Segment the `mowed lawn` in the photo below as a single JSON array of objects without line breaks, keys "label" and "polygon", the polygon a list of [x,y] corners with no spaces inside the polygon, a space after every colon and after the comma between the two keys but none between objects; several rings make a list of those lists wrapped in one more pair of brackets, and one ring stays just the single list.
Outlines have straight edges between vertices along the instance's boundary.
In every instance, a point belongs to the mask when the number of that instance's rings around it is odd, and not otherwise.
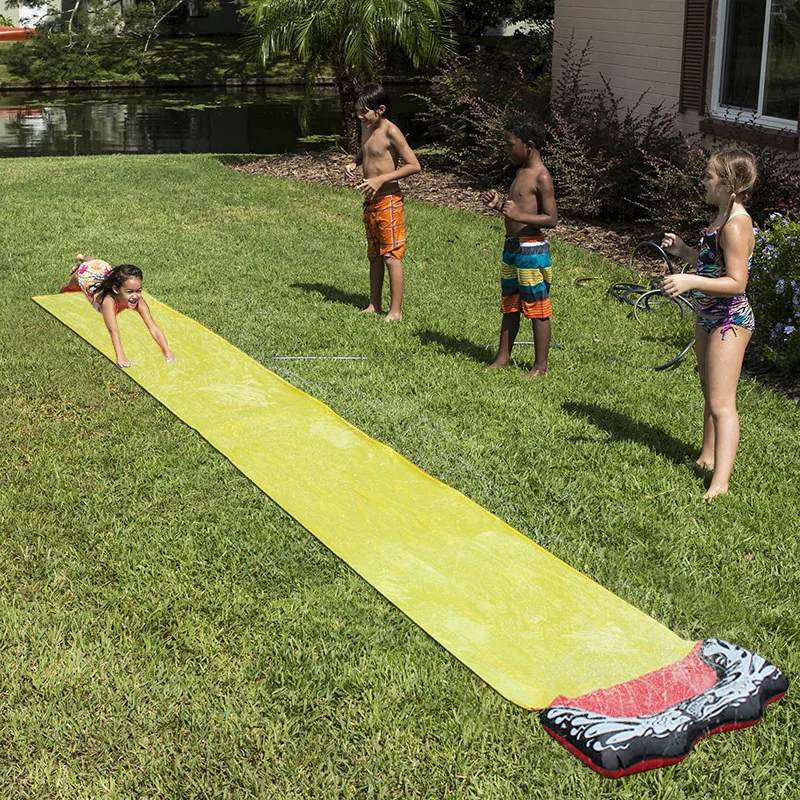
[{"label": "mowed lawn", "polygon": [[[699,446],[702,401],[692,354],[673,371],[658,373],[640,367],[662,361],[677,342],[651,336],[603,288],[623,272],[575,248],[553,243],[555,269],[552,373],[546,381],[524,381],[533,348],[520,346],[508,371],[486,372],[499,327],[497,264],[503,235],[500,221],[409,200],[405,320],[392,326],[358,311],[367,301],[368,277],[357,193],[233,172],[212,155],[0,160],[3,253],[0,257],[0,796],[11,798],[706,798],[792,797],[800,766],[796,693],[769,708],[762,725],[704,740],[684,764],[616,782],[598,777],[548,738],[532,714],[503,700],[314,539],[204,441],[83,341],[31,302],[30,296],[58,291],[77,251],[142,266],[148,292],[204,324],[441,480],[463,492],[572,565],[686,638],[719,636],[755,650],[795,676],[800,672],[799,409],[787,399],[745,379],[738,393],[743,436],[730,496],[702,505],[703,481],[691,467]],[[603,277],[587,289],[572,283],[587,273]]]}]

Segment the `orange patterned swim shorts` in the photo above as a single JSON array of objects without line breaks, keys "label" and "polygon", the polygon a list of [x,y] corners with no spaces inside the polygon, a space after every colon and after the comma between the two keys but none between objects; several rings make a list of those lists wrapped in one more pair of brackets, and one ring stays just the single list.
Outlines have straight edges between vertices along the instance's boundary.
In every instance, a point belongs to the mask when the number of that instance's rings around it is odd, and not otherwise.
[{"label": "orange patterned swim shorts", "polygon": [[406,235],[404,219],[403,194],[397,193],[370,199],[364,202],[363,217],[367,240],[367,254],[369,258],[373,258],[390,256],[402,261],[405,250]]}]

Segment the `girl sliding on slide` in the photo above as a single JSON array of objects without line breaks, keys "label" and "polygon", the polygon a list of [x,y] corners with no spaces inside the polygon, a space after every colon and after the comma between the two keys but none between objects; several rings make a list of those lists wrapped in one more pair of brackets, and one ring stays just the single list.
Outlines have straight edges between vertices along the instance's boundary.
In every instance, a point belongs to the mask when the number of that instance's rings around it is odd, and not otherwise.
[{"label": "girl sliding on slide", "polygon": [[60,289],[61,293],[82,291],[96,309],[101,312],[110,335],[114,349],[117,366],[121,368],[129,367],[134,364],[125,356],[115,316],[126,309],[136,310],[139,314],[150,333],[163,352],[165,359],[169,362],[176,362],[176,358],[169,348],[166,338],[153,319],[148,306],[142,295],[142,272],[138,267],[131,265],[121,265],[114,268],[103,260],[89,258],[79,254],[69,279]]},{"label": "girl sliding on slide", "polygon": [[697,463],[700,468],[714,472],[704,499],[709,500],[727,492],[739,440],[739,422],[736,407],[736,391],[746,348],[755,326],[753,313],[745,292],[751,266],[754,246],[753,223],[743,204],[749,199],[757,176],[755,158],[748,152],[737,148],[715,152],[710,158],[704,180],[707,203],[717,208],[716,216],[702,236],[700,250],[689,247],[675,233],[665,232],[661,246],[665,251],[697,266],[696,274],[672,274],[663,281],[662,292],[671,298],[693,289],[698,317],[696,327],[696,349],[701,385],[705,402],[702,448]]}]

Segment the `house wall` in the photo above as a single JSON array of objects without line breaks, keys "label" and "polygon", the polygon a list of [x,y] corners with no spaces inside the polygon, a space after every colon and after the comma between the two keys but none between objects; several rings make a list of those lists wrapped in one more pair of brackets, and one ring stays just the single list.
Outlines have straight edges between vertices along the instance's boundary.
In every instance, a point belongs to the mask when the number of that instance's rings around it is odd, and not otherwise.
[{"label": "house wall", "polygon": [[[640,107],[646,110],[661,103],[667,108],[678,108],[683,44],[685,0],[557,0],[555,4],[555,26],[553,56],[553,84],[555,88],[562,72],[562,60],[572,35],[578,53],[591,38],[587,64],[587,83],[598,88],[603,86],[601,75],[607,80],[616,94],[622,96],[625,105],[634,105],[643,92],[647,92]],[[697,131],[699,122],[697,114],[681,114],[679,119],[682,128],[688,132]]]}]

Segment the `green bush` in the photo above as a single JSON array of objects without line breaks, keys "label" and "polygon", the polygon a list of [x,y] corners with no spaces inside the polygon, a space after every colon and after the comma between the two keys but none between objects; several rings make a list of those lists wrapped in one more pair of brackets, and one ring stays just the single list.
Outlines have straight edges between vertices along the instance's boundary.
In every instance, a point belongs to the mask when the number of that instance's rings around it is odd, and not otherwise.
[{"label": "green bush", "polygon": [[[554,88],[551,106],[551,138],[547,154],[547,164],[553,176],[560,208],[573,216],[603,218],[619,221],[634,219],[660,224],[686,232],[692,237],[709,219],[702,181],[709,155],[716,149],[741,143],[720,139],[710,141],[680,133],[675,113],[660,105],[648,110],[641,109],[646,92],[632,106],[624,107],[607,82],[601,89],[588,87],[585,72],[590,42],[578,53],[574,41],[570,41],[563,60],[562,78]],[[748,144],[758,163],[759,179],[748,208],[758,222],[763,222],[772,212],[800,216],[800,162],[767,145]]]},{"label": "green bush", "polygon": [[615,95],[607,81],[600,89],[587,86],[585,72],[591,41],[579,52],[572,38],[567,46],[562,63],[562,74],[553,91],[550,113],[551,138],[547,151],[547,164],[553,177],[560,208],[568,214],[579,217],[606,218],[625,221],[641,217],[650,207],[652,186],[659,183],[647,179],[660,169],[666,171],[674,166],[685,167],[687,150],[685,137],[679,131],[674,114],[660,105],[647,110],[643,108],[646,92],[631,106],[623,108],[621,98]]},{"label": "green bush", "polygon": [[446,58],[433,80],[429,94],[416,96],[425,103],[426,109],[422,116],[429,124],[429,133],[443,151],[450,167],[466,176],[478,186],[490,186],[501,182],[510,165],[504,150],[503,127],[508,114],[513,111],[530,110],[543,115],[547,108],[550,85],[548,65],[552,37],[548,30],[539,34],[517,37],[508,42],[477,46],[465,53]]},{"label": "green bush", "polygon": [[747,289],[756,315],[756,342],[765,354],[785,369],[792,371],[800,371],[800,222],[794,221],[779,213],[773,213],[757,233],[754,256],[754,267]]},{"label": "green bush", "polygon": [[73,34],[41,32],[29,41],[16,43],[10,48],[6,61],[9,72],[21,79],[36,83],[79,80],[101,80],[127,74],[135,74],[138,63],[138,53],[126,41],[118,39],[102,40],[85,30],[80,30]]}]

